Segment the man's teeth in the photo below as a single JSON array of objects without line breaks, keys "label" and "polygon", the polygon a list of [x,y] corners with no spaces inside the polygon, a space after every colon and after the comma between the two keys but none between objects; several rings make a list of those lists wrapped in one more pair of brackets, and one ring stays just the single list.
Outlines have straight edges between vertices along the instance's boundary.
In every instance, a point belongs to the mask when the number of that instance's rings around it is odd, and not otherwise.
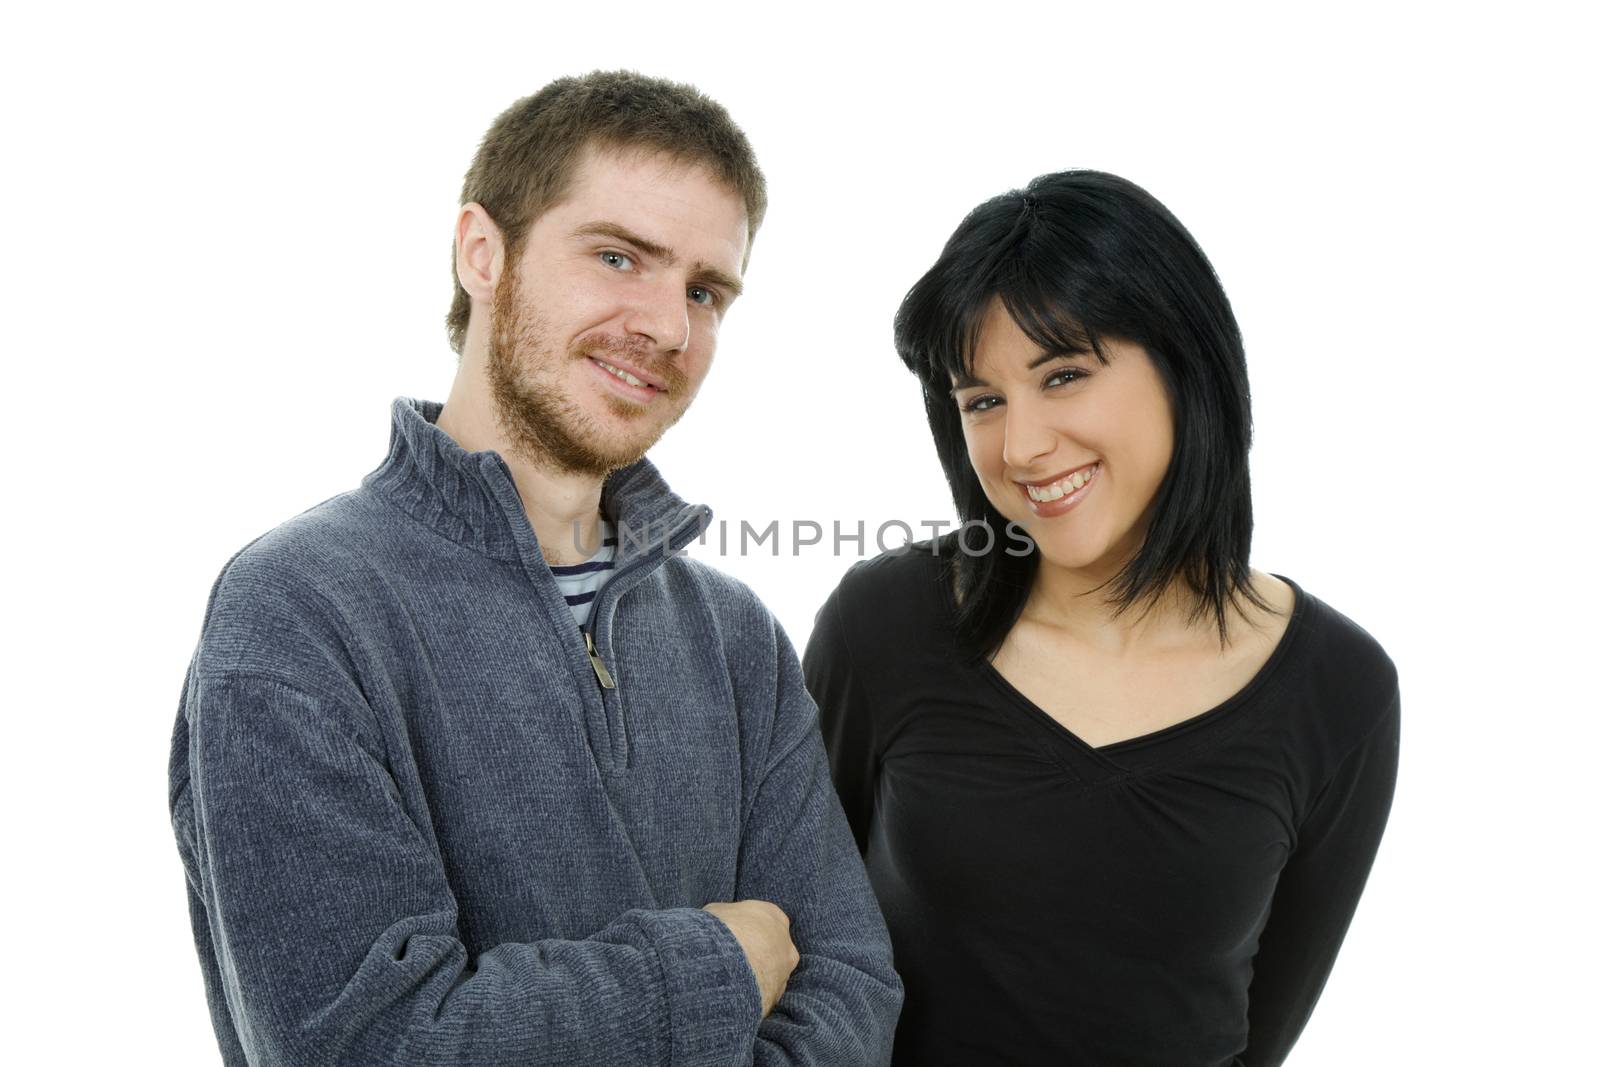
[{"label": "man's teeth", "polygon": [[630,384],[641,388],[646,387],[646,383],[642,381],[633,375],[619,368],[615,367],[600,360],[596,359],[596,363],[606,370]]},{"label": "man's teeth", "polygon": [[1045,486],[1036,486],[1030,485],[1025,487],[1030,498],[1037,502],[1047,502],[1057,500],[1071,492],[1081,488],[1090,481],[1098,469],[1098,463],[1088,468],[1078,471],[1058,481]]}]

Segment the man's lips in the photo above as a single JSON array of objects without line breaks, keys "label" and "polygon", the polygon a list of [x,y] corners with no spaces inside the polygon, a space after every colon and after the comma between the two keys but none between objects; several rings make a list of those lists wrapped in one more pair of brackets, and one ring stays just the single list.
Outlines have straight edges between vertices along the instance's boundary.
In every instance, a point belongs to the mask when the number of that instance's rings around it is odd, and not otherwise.
[{"label": "man's lips", "polygon": [[644,371],[633,363],[614,357],[608,353],[604,354],[589,352],[585,356],[602,366],[602,370],[609,367],[626,372],[663,395],[669,391],[665,383],[658,377]]}]

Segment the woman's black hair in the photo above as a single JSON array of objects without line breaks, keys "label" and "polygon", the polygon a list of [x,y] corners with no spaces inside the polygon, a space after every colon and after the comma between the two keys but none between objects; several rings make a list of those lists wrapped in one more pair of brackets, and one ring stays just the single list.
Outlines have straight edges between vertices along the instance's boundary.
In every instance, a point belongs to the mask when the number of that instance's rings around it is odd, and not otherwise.
[{"label": "woman's black hair", "polygon": [[1221,283],[1197,243],[1173,215],[1145,190],[1120,177],[1098,171],[1075,170],[1045,175],[976,207],[957,227],[934,266],[910,289],[895,318],[895,349],[921,382],[930,429],[962,523],[986,522],[994,532],[990,552],[970,553],[952,536],[938,550],[953,562],[958,636],[972,654],[985,657],[995,651],[1022,611],[1038,565],[1038,552],[1001,551],[1007,520],[990,504],[967,456],[960,413],[951,394],[952,378],[970,378],[979,329],[992,300],[998,298],[1024,334],[1046,352],[1091,352],[1105,364],[1104,337],[1133,341],[1145,349],[1167,387],[1174,420],[1173,457],[1156,493],[1148,530],[1140,549],[1106,588],[1119,613],[1143,603],[1147,607],[1176,580],[1194,593],[1193,620],[1213,618],[1220,642],[1227,643],[1227,608],[1241,597],[1262,610],[1268,607],[1249,582],[1249,551],[1253,525],[1247,459],[1252,431],[1243,341]]}]

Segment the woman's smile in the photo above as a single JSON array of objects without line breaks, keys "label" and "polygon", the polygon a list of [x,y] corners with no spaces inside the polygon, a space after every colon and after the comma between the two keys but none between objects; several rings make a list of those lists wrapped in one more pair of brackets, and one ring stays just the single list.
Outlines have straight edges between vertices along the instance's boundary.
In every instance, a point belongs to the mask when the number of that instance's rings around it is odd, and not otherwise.
[{"label": "woman's smile", "polygon": [[1100,470],[1099,461],[1040,481],[1025,482],[1020,480],[1015,482],[1034,515],[1047,518],[1064,514],[1075,507],[1086,498],[1094,485]]}]

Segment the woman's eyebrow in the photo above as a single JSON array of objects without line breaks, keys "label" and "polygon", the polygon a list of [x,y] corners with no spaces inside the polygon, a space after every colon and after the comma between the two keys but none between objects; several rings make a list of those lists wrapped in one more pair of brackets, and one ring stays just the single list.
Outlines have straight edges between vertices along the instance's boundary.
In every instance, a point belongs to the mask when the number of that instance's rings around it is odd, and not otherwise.
[{"label": "woman's eyebrow", "polygon": [[987,387],[989,383],[983,379],[965,371],[953,375],[954,379],[950,392],[952,395],[960,390],[975,387]]},{"label": "woman's eyebrow", "polygon": [[1033,370],[1045,364],[1058,359],[1068,359],[1088,355],[1089,351],[1080,349],[1057,349],[1049,351],[1044,351],[1027,365],[1027,370]]},{"label": "woman's eyebrow", "polygon": [[[1077,357],[1088,354],[1082,350],[1069,349],[1043,352],[1029,362],[1026,369],[1033,370],[1055,360]],[[952,394],[963,389],[975,387],[987,387],[989,383],[976,375],[963,371],[953,375],[954,381],[950,391]]]}]

